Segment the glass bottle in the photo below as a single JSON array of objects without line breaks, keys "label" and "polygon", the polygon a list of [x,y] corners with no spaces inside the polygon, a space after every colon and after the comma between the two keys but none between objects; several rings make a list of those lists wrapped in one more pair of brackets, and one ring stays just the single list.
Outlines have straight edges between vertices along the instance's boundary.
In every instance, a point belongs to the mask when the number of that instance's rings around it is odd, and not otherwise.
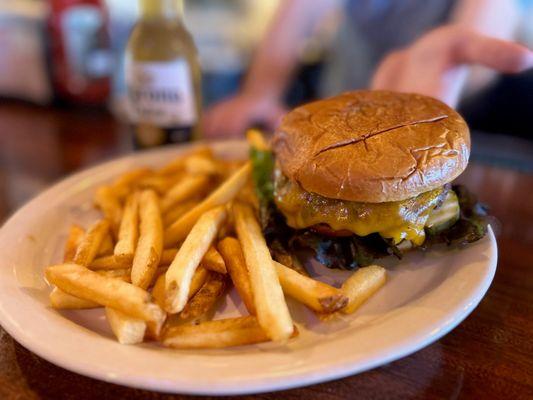
[{"label": "glass bottle", "polygon": [[135,144],[141,148],[151,147],[165,144],[187,142],[198,136],[201,107],[200,81],[201,76],[196,47],[191,36],[183,24],[183,0],[139,0],[140,10],[140,18],[133,29],[128,42],[125,60],[125,74],[128,102],[128,113],[133,127]]}]

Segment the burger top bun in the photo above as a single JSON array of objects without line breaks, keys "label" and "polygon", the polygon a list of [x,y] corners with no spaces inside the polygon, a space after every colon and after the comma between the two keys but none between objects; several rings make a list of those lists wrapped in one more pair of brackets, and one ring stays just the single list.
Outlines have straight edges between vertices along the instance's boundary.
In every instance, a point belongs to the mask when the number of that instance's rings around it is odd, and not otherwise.
[{"label": "burger top bun", "polygon": [[440,101],[423,95],[380,91],[361,90],[347,93],[301,106],[288,113],[283,119],[273,138],[273,149],[282,171],[289,179],[297,182],[305,190],[330,198],[372,203],[403,200],[442,186],[460,175],[467,165],[470,151],[470,141],[469,130],[465,122],[457,112]]}]

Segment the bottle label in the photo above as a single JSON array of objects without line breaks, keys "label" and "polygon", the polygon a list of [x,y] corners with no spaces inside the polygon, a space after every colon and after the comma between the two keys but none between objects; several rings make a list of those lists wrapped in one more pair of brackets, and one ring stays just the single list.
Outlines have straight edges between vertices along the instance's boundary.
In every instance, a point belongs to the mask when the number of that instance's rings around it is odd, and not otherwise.
[{"label": "bottle label", "polygon": [[191,126],[197,122],[197,117],[194,90],[189,65],[185,59],[180,59],[168,62],[136,62],[127,58],[125,68],[125,76],[128,93],[129,113],[132,122],[137,123],[153,124],[159,127]]}]

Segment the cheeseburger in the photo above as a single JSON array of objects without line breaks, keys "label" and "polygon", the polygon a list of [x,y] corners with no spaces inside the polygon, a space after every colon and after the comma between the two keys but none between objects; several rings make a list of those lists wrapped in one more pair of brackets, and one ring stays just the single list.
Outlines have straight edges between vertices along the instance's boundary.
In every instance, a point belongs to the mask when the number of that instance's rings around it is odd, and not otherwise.
[{"label": "cheeseburger", "polygon": [[468,126],[458,113],[440,101],[423,95],[378,91],[353,91],[298,107],[284,117],[272,140],[272,152],[255,150],[252,155],[255,183],[260,195],[263,229],[275,258],[281,258],[301,248],[313,249],[317,259],[327,266],[351,269],[369,264],[376,258],[393,254],[400,258],[405,251],[416,248],[424,249],[435,243],[465,243],[477,240],[485,235],[487,227],[485,210],[465,188],[449,184],[466,169],[470,152],[470,138]]}]

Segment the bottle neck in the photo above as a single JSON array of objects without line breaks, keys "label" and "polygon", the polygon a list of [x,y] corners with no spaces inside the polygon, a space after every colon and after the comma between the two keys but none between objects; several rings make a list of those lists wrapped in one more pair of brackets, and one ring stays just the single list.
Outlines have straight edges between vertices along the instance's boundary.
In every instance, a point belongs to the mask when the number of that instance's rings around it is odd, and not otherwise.
[{"label": "bottle neck", "polygon": [[184,0],[139,0],[140,11],[140,15],[141,19],[177,19],[182,20],[183,14],[184,4]]}]

